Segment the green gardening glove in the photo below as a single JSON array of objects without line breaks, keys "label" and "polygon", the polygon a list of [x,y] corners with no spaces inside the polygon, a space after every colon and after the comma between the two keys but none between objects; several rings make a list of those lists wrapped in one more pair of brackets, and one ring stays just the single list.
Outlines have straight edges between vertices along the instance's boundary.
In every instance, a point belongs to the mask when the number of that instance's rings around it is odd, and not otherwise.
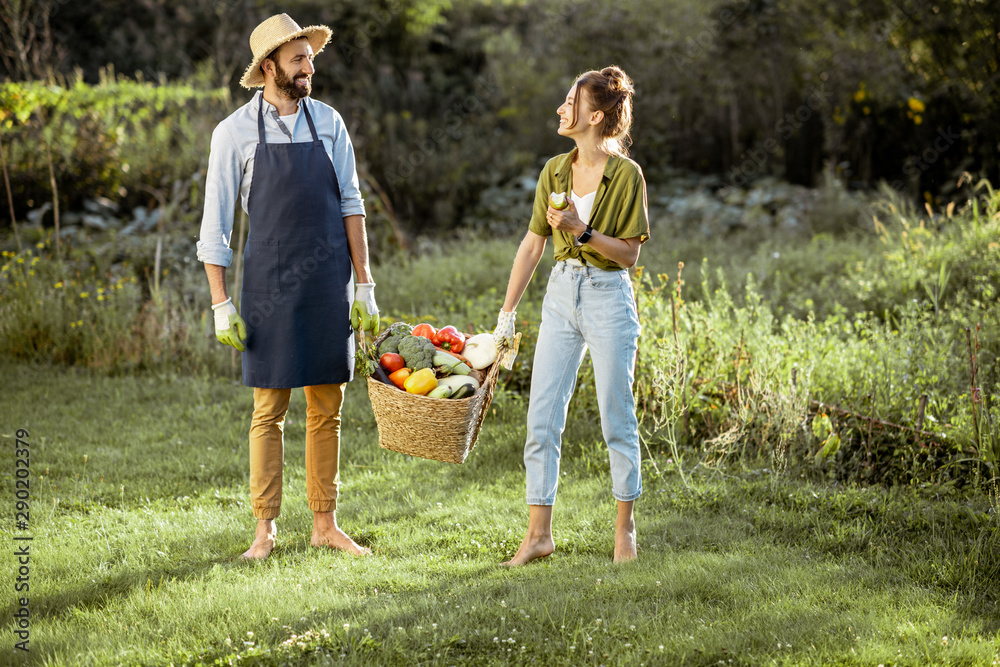
[{"label": "green gardening glove", "polygon": [[379,314],[374,295],[375,283],[359,283],[356,287],[356,295],[350,313],[352,327],[364,331],[369,331],[372,335],[376,335],[379,329]]},{"label": "green gardening glove", "polygon": [[230,297],[226,301],[213,305],[214,317],[217,339],[222,343],[233,347],[242,352],[246,350],[243,342],[247,336],[246,326],[244,321],[238,313]]}]

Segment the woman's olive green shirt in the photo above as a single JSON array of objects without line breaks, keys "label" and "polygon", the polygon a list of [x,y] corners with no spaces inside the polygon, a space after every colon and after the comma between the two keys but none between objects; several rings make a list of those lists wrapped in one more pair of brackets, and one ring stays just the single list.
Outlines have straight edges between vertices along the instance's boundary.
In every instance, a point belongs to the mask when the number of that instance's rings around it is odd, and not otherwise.
[{"label": "woman's olive green shirt", "polygon": [[[649,238],[649,228],[646,186],[640,166],[628,158],[609,156],[596,195],[589,222],[593,229],[605,235],[621,239],[638,238],[642,244]],[[540,173],[529,230],[539,235],[554,237],[554,257],[557,261],[572,258],[605,270],[618,270],[624,267],[601,255],[586,244],[574,246],[575,237],[570,233],[553,230],[546,220],[549,194],[555,192],[572,193],[572,164],[578,149],[551,158]]]}]

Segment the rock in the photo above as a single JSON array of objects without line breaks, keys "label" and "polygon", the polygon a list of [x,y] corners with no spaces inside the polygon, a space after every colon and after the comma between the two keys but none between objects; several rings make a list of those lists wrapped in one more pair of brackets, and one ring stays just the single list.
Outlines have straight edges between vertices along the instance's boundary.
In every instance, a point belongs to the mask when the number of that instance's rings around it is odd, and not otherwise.
[{"label": "rock", "polygon": [[91,213],[82,214],[81,220],[84,226],[103,231],[110,228],[109,219],[99,215]]},{"label": "rock", "polygon": [[52,210],[52,203],[47,201],[44,205],[36,209],[29,211],[26,216],[30,225],[36,226],[40,226],[43,218],[48,211]]},{"label": "rock", "polygon": [[133,221],[129,223],[126,227],[122,229],[121,234],[126,235],[137,233],[148,233],[156,227],[162,214],[162,209],[158,208],[150,212],[144,207],[137,207],[133,209]]},{"label": "rock", "polygon": [[90,213],[106,218],[113,217],[117,214],[117,206],[114,202],[107,198],[98,196],[92,199],[85,200],[83,204],[85,210]]},{"label": "rock", "polygon": [[747,197],[747,192],[740,188],[731,186],[721,189],[718,194],[726,204],[734,206],[741,206],[745,204]]}]

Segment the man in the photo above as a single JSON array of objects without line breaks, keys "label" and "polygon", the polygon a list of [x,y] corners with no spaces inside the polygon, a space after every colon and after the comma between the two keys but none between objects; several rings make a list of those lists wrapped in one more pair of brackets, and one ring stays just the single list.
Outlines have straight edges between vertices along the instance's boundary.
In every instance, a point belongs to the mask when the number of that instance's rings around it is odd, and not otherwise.
[{"label": "man", "polygon": [[[306,464],[308,504],[314,515],[311,545],[341,549],[355,555],[371,554],[338,528],[335,514],[339,480],[340,417],[345,385],[353,377],[355,327],[377,333],[379,320],[369,263],[364,213],[352,145],[341,116],[333,108],[310,98],[314,55],[323,49],[333,33],[327,26],[301,27],[284,13],[258,24],[249,39],[253,57],[240,82],[246,88],[264,87],[250,101],[218,125],[212,138],[198,256],[204,263],[210,286],[217,338],[242,352],[243,383],[254,388],[254,410],[249,434],[251,501],[257,522],[255,538],[243,559],[265,559],[274,547],[282,491],[283,429],[291,388],[303,386],[307,402]],[[240,317],[227,292],[225,273],[233,257],[229,247],[237,193],[250,219],[246,245]],[[358,282],[351,305],[352,267]]]}]

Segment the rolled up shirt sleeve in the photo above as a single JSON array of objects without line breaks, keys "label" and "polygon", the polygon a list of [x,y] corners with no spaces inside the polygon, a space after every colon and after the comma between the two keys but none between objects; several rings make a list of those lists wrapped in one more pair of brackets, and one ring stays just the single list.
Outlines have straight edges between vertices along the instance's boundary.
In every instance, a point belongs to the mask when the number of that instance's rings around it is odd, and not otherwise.
[{"label": "rolled up shirt sleeve", "polygon": [[360,190],[354,150],[346,125],[338,112],[331,109],[334,119],[334,140],[331,158],[340,183],[342,216],[346,217],[353,215],[365,215],[363,198]]},{"label": "rolled up shirt sleeve", "polygon": [[206,181],[205,202],[199,240],[197,244],[197,258],[205,263],[229,267],[234,253],[230,247],[236,199],[239,195],[244,168],[238,147],[225,124],[221,123],[213,132]]}]

